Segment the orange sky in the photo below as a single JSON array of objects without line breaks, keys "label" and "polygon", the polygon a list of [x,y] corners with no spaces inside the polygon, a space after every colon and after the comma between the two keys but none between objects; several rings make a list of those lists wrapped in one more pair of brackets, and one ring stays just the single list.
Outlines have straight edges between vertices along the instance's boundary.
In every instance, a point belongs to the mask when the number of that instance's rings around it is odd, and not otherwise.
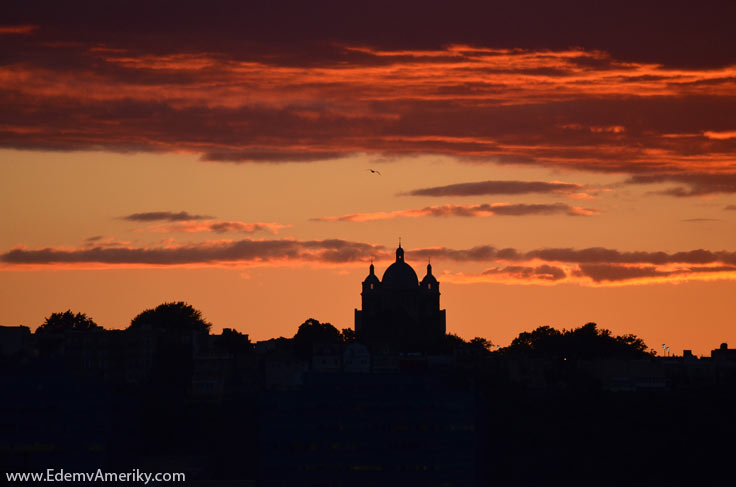
[{"label": "orange sky", "polygon": [[38,326],[49,313],[68,309],[85,312],[107,328],[122,328],[139,312],[167,300],[186,300],[201,310],[217,329],[233,326],[257,339],[291,335],[308,316],[349,328],[370,259],[375,259],[379,275],[391,260],[399,235],[420,278],[429,257],[439,278],[450,331],[467,338],[482,336],[504,346],[519,333],[543,324],[569,329],[593,320],[616,333],[637,333],[653,348],[692,349],[701,355],[725,341],[736,342],[729,297],[736,286],[736,254],[733,221],[736,214],[736,60],[714,51],[696,63],[685,49],[677,60],[666,50],[640,50],[589,32],[564,46],[550,36],[531,46],[516,38],[486,39],[450,28],[411,44],[390,36],[376,43],[360,37],[328,30],[320,41],[304,26],[304,43],[279,43],[260,32],[247,39],[213,30],[186,39],[170,24],[144,42],[144,34],[111,35],[73,16],[48,22],[42,14],[20,11],[8,16],[17,20],[0,27],[0,39],[7,41],[9,60],[0,66],[0,205],[0,324]]}]

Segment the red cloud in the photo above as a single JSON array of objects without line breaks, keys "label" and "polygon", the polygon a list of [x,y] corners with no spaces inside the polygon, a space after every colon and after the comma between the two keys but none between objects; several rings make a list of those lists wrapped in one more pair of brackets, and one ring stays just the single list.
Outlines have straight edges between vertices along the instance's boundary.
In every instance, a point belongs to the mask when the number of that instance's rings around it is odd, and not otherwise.
[{"label": "red cloud", "polygon": [[37,25],[6,25],[4,26],[0,26],[0,35],[7,35],[30,34],[39,28]]},{"label": "red cloud", "polygon": [[[360,153],[396,155],[441,154],[468,160],[515,163],[640,174],[708,174],[733,176],[736,123],[736,66],[683,70],[654,63],[613,60],[605,51],[587,49],[513,49],[455,44],[444,48],[395,50],[344,43],[332,48],[341,60],[314,59],[307,65],[293,62],[292,52],[282,46],[268,56],[246,49],[247,56],[215,51],[147,52],[125,47],[45,42],[28,48],[28,59],[17,53],[0,68],[0,104],[0,147],[53,150],[184,151],[199,154],[204,160],[242,162],[314,161]],[[674,195],[697,193],[701,188],[686,189]]]}]

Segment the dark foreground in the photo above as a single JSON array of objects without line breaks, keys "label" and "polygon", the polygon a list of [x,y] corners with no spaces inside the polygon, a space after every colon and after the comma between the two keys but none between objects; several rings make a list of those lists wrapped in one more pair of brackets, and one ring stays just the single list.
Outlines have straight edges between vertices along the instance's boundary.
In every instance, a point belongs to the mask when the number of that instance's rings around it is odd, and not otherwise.
[{"label": "dark foreground", "polygon": [[108,471],[184,472],[189,485],[332,486],[613,485],[705,485],[719,481],[730,483],[736,425],[736,390],[731,383],[703,384],[669,384],[664,388],[617,391],[591,380],[554,381],[543,385],[511,381],[494,367],[477,370],[454,368],[362,374],[305,371],[300,386],[282,390],[254,385],[234,389],[215,398],[192,395],[192,390],[156,381],[144,387],[125,387],[65,370],[64,365],[50,361],[7,367],[0,374],[0,464],[4,472],[39,472],[51,468],[69,472]]}]

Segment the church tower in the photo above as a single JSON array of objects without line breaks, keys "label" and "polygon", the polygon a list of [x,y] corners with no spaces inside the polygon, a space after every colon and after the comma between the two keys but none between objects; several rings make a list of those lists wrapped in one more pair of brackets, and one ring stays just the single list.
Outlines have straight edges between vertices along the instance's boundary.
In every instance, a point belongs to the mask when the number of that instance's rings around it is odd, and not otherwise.
[{"label": "church tower", "polygon": [[396,251],[396,260],[385,271],[381,280],[378,280],[373,263],[369,266],[369,274],[362,284],[361,302],[362,310],[355,309],[355,331],[359,340],[370,345],[387,345],[397,347],[403,351],[421,351],[442,338],[446,331],[446,321],[445,310],[440,309],[439,296],[439,283],[432,273],[431,263],[427,265],[427,273],[420,283],[414,269],[405,262],[404,251],[400,244]]}]

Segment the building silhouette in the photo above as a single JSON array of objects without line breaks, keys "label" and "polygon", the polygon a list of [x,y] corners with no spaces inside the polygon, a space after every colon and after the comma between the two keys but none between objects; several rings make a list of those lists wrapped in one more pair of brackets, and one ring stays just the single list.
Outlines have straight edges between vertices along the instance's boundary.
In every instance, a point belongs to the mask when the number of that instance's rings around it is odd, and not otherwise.
[{"label": "building silhouette", "polygon": [[369,345],[396,347],[403,351],[423,351],[441,340],[446,330],[446,311],[440,308],[440,296],[439,283],[432,273],[431,263],[427,265],[427,274],[420,282],[414,269],[405,262],[404,251],[400,244],[396,251],[396,260],[386,269],[381,280],[375,275],[375,266],[371,263],[368,275],[362,284],[362,310],[355,309],[355,330],[358,340]]}]

